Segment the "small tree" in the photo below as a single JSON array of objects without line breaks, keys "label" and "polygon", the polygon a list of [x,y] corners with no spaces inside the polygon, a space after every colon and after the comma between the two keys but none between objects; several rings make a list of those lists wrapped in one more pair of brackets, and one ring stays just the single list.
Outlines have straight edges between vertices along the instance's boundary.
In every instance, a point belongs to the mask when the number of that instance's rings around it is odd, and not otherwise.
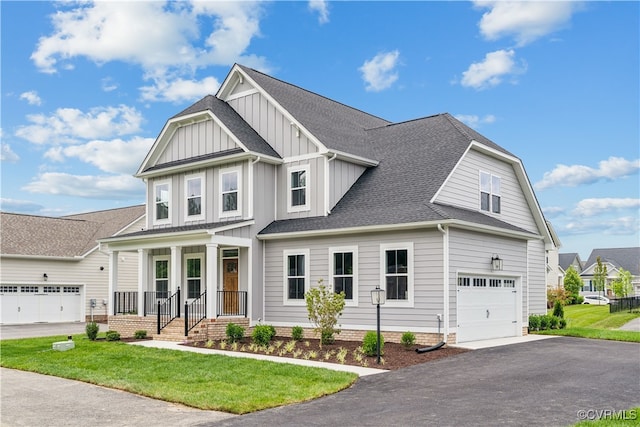
[{"label": "small tree", "polygon": [[614,293],[617,297],[622,298],[629,296],[633,293],[632,276],[630,272],[620,267],[618,277],[612,284],[612,289]]},{"label": "small tree", "polygon": [[315,326],[314,331],[321,334],[321,344],[330,344],[334,342],[334,334],[340,334],[340,329],[336,328],[339,316],[341,315],[345,305],[345,296],[344,292],[336,293],[323,284],[323,279],[318,280],[318,286],[311,289],[305,294],[305,298],[309,319]]},{"label": "small tree", "polygon": [[606,282],[608,274],[606,264],[603,264],[599,255],[596,259],[597,264],[594,270],[593,281],[595,288],[597,292],[603,291],[604,294],[606,286]]},{"label": "small tree", "polygon": [[563,284],[564,288],[571,296],[572,303],[575,303],[579,294],[580,289],[582,288],[583,283],[578,273],[572,265],[567,269],[564,279]]}]

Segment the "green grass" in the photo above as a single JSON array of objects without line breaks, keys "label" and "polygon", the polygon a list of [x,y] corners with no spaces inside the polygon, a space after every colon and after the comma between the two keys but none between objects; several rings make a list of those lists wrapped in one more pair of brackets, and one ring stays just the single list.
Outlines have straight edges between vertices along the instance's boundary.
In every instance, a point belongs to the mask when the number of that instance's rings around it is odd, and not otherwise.
[{"label": "green grass", "polygon": [[590,421],[583,421],[573,425],[576,427],[615,427],[622,426],[620,427],[636,426],[640,425],[640,406],[621,412],[611,416],[606,416],[601,419]]},{"label": "green grass", "polygon": [[[566,329],[540,331],[534,333],[546,335],[556,335],[621,341],[640,342],[640,332],[630,331],[621,331],[617,329],[633,319],[640,317],[640,311],[630,312],[626,311],[609,314],[609,306],[600,306],[585,304],[583,305],[573,305],[564,307],[564,316],[567,321],[567,325]],[[548,313],[552,313],[551,309]]]},{"label": "green grass", "polygon": [[65,340],[67,336],[0,341],[0,366],[77,380],[202,409],[241,414],[309,400],[337,392],[350,386],[358,378],[355,374],[287,364],[224,356],[200,354],[184,351],[147,348],[119,342],[91,341],[83,335],[78,335],[73,337],[77,348],[61,352],[52,350],[52,342]]}]

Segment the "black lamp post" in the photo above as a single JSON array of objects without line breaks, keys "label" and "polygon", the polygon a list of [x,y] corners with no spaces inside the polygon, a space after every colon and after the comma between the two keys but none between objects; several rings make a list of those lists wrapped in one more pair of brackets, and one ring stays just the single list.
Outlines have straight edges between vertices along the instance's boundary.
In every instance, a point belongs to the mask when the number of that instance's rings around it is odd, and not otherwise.
[{"label": "black lamp post", "polygon": [[380,305],[384,304],[386,299],[385,290],[381,289],[378,284],[375,289],[371,291],[371,300],[372,304],[377,306],[377,364],[380,364],[380,359],[381,353],[380,349],[381,345],[380,332]]}]

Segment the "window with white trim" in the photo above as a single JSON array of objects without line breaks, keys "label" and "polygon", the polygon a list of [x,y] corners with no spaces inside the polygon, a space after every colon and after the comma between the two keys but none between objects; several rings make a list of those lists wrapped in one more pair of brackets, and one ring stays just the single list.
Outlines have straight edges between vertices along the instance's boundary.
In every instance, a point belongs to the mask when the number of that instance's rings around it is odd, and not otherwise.
[{"label": "window with white trim", "polygon": [[171,221],[170,213],[171,213],[170,205],[171,193],[171,185],[170,181],[159,181],[154,184],[154,223],[167,223]]},{"label": "window with white trim", "polygon": [[489,173],[480,171],[480,206],[481,210],[494,213],[501,213],[501,182],[500,177],[493,175]]},{"label": "window with white trim", "polygon": [[200,297],[202,292],[203,264],[204,257],[203,254],[190,254],[185,256],[185,279],[187,295],[187,299],[194,299]]},{"label": "window with white trim", "polygon": [[309,165],[293,167],[288,169],[288,191],[287,195],[288,201],[288,211],[291,212],[310,210],[309,199]]},{"label": "window with white trim", "polygon": [[386,294],[386,299],[388,303],[402,303],[400,305],[411,305],[413,302],[413,243],[407,243],[405,244],[393,244],[381,245],[381,251],[382,281]]},{"label": "window with white trim", "polygon": [[345,292],[345,305],[357,305],[357,294],[358,296],[357,285],[358,256],[357,247],[338,247],[329,249],[330,259],[330,279],[335,293]]},{"label": "window with white trim", "polygon": [[163,256],[165,257],[154,257],[153,261],[154,265],[154,274],[153,278],[154,282],[154,286],[157,298],[167,298],[169,295],[169,257]]},{"label": "window with white trim", "polygon": [[205,183],[204,174],[196,174],[192,175],[185,176],[185,193],[186,197],[185,206],[185,217],[187,221],[198,220],[204,218],[203,205],[204,207]]},{"label": "window with white trim", "polygon": [[284,287],[284,303],[305,304],[305,295],[309,282],[309,249],[305,250],[284,251],[284,264],[285,272],[284,276],[285,280]]},{"label": "window with white trim", "polygon": [[219,175],[221,200],[220,203],[220,217],[240,215],[241,207],[241,195],[240,191],[241,185],[241,167],[235,167],[237,168],[221,169]]}]

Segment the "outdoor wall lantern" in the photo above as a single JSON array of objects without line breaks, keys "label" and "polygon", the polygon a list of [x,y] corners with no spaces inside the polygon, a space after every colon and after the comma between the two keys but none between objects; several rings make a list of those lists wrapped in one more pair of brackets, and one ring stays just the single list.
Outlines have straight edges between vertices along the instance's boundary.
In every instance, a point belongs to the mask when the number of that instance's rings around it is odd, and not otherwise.
[{"label": "outdoor wall lantern", "polygon": [[381,342],[380,335],[380,305],[384,304],[386,300],[385,290],[381,289],[377,284],[376,288],[371,291],[371,301],[373,305],[376,305],[377,309],[377,364],[380,364],[381,360],[380,355],[380,346]]},{"label": "outdoor wall lantern", "polygon": [[48,280],[48,276],[45,272],[43,275],[43,280],[46,281]]},{"label": "outdoor wall lantern", "polygon": [[503,270],[503,260],[498,257],[500,256],[496,254],[491,258],[491,262],[492,270],[495,271],[499,271]]}]

